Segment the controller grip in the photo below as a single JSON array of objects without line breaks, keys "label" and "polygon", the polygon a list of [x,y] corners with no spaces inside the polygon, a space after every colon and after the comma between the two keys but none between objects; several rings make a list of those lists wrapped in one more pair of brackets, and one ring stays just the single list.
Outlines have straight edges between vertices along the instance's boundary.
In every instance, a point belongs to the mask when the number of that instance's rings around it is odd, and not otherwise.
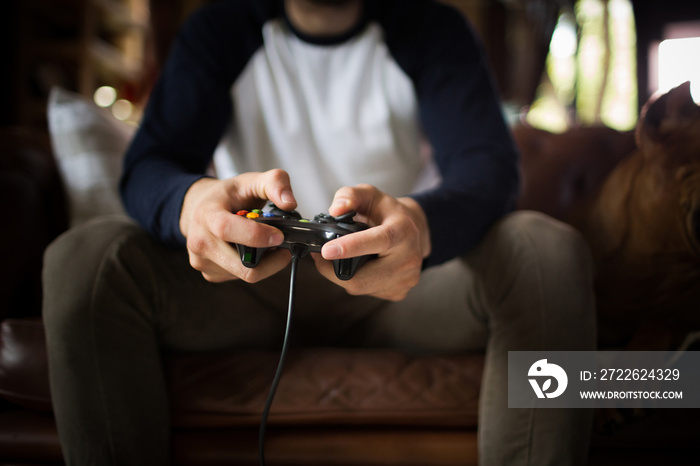
[{"label": "controller grip", "polygon": [[[360,256],[356,257],[336,260],[332,261],[335,274],[338,279],[346,281],[351,279],[355,273],[371,256]],[[268,248],[257,248],[236,244],[243,265],[249,268],[254,268],[260,263],[265,253]]]},{"label": "controller grip", "polygon": [[365,255],[351,258],[334,260],[333,263],[335,274],[338,279],[346,281],[351,279],[359,268],[369,259],[374,256]]},{"label": "controller grip", "polygon": [[241,260],[244,266],[249,268],[253,268],[257,266],[260,262],[267,248],[259,248],[251,247],[240,244],[236,244]]}]

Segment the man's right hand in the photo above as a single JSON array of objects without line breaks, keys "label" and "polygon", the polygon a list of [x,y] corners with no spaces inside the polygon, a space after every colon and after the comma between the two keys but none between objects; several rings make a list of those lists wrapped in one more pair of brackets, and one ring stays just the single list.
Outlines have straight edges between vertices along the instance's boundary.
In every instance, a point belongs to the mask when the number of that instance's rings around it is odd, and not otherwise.
[{"label": "man's right hand", "polygon": [[180,217],[180,228],[187,241],[187,249],[192,267],[201,272],[206,281],[217,282],[238,279],[253,283],[273,275],[285,267],[292,257],[288,250],[280,249],[266,253],[264,260],[254,268],[244,267],[233,243],[262,248],[281,245],[284,238],[282,232],[273,227],[255,222],[235,214],[238,210],[262,207],[268,199],[283,210],[293,210],[298,206],[292,192],[289,175],[283,170],[276,169],[261,173],[247,173],[223,180],[204,178],[192,184],[185,196]]}]

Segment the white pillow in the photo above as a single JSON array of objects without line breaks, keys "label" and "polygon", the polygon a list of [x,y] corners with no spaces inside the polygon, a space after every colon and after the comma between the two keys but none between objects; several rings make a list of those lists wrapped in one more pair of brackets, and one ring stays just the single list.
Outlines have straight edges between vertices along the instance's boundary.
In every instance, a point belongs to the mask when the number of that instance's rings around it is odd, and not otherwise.
[{"label": "white pillow", "polygon": [[108,112],[82,96],[55,86],[51,91],[48,102],[47,115],[53,150],[67,191],[70,213],[70,226],[74,227],[98,216],[105,215],[126,215],[118,191],[118,183],[122,169],[123,156],[135,132],[135,127],[117,119]]}]

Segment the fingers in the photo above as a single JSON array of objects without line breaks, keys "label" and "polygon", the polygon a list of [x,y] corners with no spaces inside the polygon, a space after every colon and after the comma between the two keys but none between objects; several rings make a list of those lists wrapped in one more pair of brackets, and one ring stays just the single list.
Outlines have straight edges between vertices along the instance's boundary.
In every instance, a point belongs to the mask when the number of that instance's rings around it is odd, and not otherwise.
[{"label": "fingers", "polygon": [[420,279],[420,269],[422,261],[414,257],[407,260],[388,257],[373,259],[365,262],[356,272],[351,280],[340,280],[336,277],[332,261],[324,260],[320,254],[312,253],[311,255],[319,272],[330,281],[344,288],[350,295],[368,295],[390,301],[398,301],[403,300],[411,289],[417,285]]},{"label": "fingers", "polygon": [[[422,256],[427,256],[422,245],[422,239],[425,233],[421,231],[412,213],[403,202],[384,193],[371,185],[359,185],[355,187],[345,187],[338,190],[329,211],[333,215],[338,216],[355,209],[361,219],[367,221],[372,228],[340,238],[325,244],[322,253],[323,257],[328,260],[358,256],[368,254],[386,255],[400,245],[415,238],[421,239],[421,246],[417,252]],[[416,203],[416,208],[421,209]]]},{"label": "fingers", "polygon": [[372,211],[372,205],[374,201],[381,193],[378,189],[370,185],[364,184],[353,187],[342,187],[336,192],[332,203],[329,209],[329,213],[334,216],[338,216],[353,210],[359,213],[368,213]]},{"label": "fingers", "polygon": [[[243,265],[236,244],[244,244],[251,247],[262,248],[268,248],[280,245],[284,238],[283,233],[274,228],[233,214],[230,224],[233,228],[217,226],[209,230],[205,227],[198,230],[199,234],[194,234],[187,238],[187,246],[191,266],[202,273],[204,278],[212,282],[219,282],[235,279],[242,279],[247,282],[253,283],[272,275],[284,268],[289,261],[291,256],[283,251],[266,250],[264,259],[254,268],[250,268]],[[216,232],[216,228],[225,228],[225,233]],[[229,230],[233,230],[231,235],[227,237]]]},{"label": "fingers", "polygon": [[[428,256],[430,249],[429,231],[426,217],[420,206],[410,198],[394,198],[369,185],[360,185],[339,189],[329,210],[330,215],[338,216],[355,209],[361,221],[366,221],[372,227],[366,230],[349,234],[324,244],[320,256],[314,255],[318,270],[330,280],[345,288],[351,294],[365,294],[394,301],[404,299],[407,293],[419,282],[423,259]],[[351,280],[343,281],[336,279],[331,260],[376,254],[377,259],[366,262],[355,274]]]},{"label": "fingers", "polygon": [[261,173],[248,173],[240,176],[239,182],[244,183],[248,183],[251,191],[247,193],[245,197],[262,200],[269,200],[281,209],[290,211],[296,209],[297,203],[292,191],[289,175],[286,171],[279,169],[274,169]]},{"label": "fingers", "polygon": [[325,244],[322,249],[322,255],[324,259],[331,260],[375,254],[381,256],[385,255],[407,239],[406,236],[416,234],[415,230],[412,225],[408,224],[404,225],[398,222],[392,222],[379,225],[366,230],[349,234]]},{"label": "fingers", "polygon": [[[193,268],[201,272],[203,277],[208,281],[216,283],[239,279],[249,283],[255,283],[275,274],[285,268],[289,262],[291,258],[290,252],[284,249],[270,250],[266,251],[264,260],[254,268],[250,268],[243,265],[235,245],[226,245],[230,251],[224,251],[220,259],[221,264],[229,261],[227,266],[223,267],[217,263],[204,258],[206,256],[201,256],[190,253],[190,263]],[[235,254],[234,259],[229,259],[231,251]]]},{"label": "fingers", "polygon": [[180,222],[181,231],[187,240],[187,247],[192,267],[201,272],[206,280],[217,282],[239,278],[253,283],[273,274],[285,267],[291,256],[285,251],[266,251],[264,260],[253,269],[246,267],[242,264],[235,243],[257,248],[268,248],[280,245],[284,239],[282,232],[271,226],[262,224],[235,214],[239,210],[259,207],[267,198],[284,210],[293,210],[297,204],[292,192],[288,174],[282,170],[271,170],[263,173],[248,173],[225,180],[203,179],[193,184],[185,195]]},{"label": "fingers", "polygon": [[269,247],[276,246],[282,243],[284,236],[281,231],[271,226],[255,222],[243,216],[226,211],[220,210],[209,212],[209,215],[203,215],[203,221],[207,230],[211,232],[214,237],[230,243],[243,244],[248,246],[264,248]]}]

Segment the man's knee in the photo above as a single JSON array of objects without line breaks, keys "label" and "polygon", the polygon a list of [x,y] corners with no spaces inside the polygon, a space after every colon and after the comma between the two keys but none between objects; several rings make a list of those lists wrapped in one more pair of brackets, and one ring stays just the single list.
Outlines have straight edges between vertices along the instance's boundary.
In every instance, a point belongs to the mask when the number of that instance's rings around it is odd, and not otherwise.
[{"label": "man's knee", "polygon": [[87,310],[95,281],[99,278],[100,272],[111,249],[126,237],[145,234],[132,220],[120,217],[105,217],[73,228],[58,237],[46,250],[42,275],[44,300],[43,311],[45,321],[48,329],[59,325],[61,320],[70,321],[79,318],[80,313]]},{"label": "man's knee", "polygon": [[594,348],[595,336],[595,320],[593,286],[593,265],[589,247],[580,233],[570,226],[538,212],[517,211],[504,218],[485,239],[484,249],[478,253],[478,266],[487,271],[484,280],[486,294],[489,298],[492,328],[499,327],[504,334],[520,336],[520,348],[536,348],[589,350]]},{"label": "man's knee", "polygon": [[54,279],[67,274],[81,273],[88,276],[94,275],[105,254],[115,240],[127,234],[138,234],[140,228],[130,219],[115,216],[101,218],[73,228],[64,233],[51,243],[44,254],[44,276],[50,284]]},{"label": "man's knee", "polygon": [[540,265],[548,265],[561,270],[572,268],[587,274],[592,274],[592,260],[589,246],[581,234],[571,226],[539,212],[531,211],[516,211],[504,218],[499,225],[502,234],[516,251],[525,250],[534,255]]},{"label": "man's knee", "polygon": [[553,297],[567,297],[588,302],[593,283],[593,263],[589,248],[585,240],[579,232],[570,226],[541,213],[529,211],[518,211],[510,214],[497,223],[486,236],[481,244],[468,259],[468,263],[477,273],[490,291],[490,295],[497,301],[515,293],[520,301],[543,299],[544,293],[551,302]]}]

